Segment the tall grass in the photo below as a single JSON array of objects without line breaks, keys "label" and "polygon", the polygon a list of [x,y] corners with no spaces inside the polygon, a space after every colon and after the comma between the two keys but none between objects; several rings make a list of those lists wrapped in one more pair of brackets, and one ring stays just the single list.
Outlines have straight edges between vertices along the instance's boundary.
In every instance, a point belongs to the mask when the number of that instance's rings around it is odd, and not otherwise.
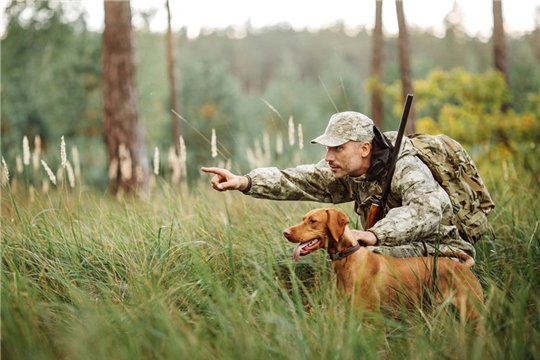
[{"label": "tall grass", "polygon": [[[460,327],[458,320],[439,306],[428,312],[412,312],[397,320],[374,314],[364,314],[352,308],[336,294],[334,275],[322,250],[293,263],[292,246],[280,235],[284,228],[300,220],[301,215],[319,204],[255,200],[238,193],[215,193],[206,182],[188,192],[178,193],[164,182],[160,182],[148,201],[125,199],[119,202],[106,195],[93,192],[58,191],[36,196],[31,203],[24,188],[14,193],[8,186],[2,188],[2,358],[7,359],[140,359],[152,358],[221,359],[350,359],[354,358],[415,359],[451,358],[480,359],[531,359],[540,357],[540,243],[538,187],[515,180],[503,183],[494,178],[492,188],[499,207],[491,217],[498,239],[479,243],[475,271],[483,284],[486,301],[486,335],[480,338],[472,329]],[[352,215],[351,205],[339,206]]]}]

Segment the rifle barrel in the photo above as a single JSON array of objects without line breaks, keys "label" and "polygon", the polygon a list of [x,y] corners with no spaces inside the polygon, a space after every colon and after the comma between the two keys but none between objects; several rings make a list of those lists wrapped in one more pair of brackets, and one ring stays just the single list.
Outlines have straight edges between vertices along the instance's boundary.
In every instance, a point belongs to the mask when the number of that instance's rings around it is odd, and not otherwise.
[{"label": "rifle barrel", "polygon": [[396,140],[393,151],[389,169],[387,175],[384,189],[381,198],[381,206],[383,210],[384,208],[390,191],[391,183],[393,176],[398,156],[400,151],[402,140],[404,133],[413,98],[413,94],[407,94],[406,101],[404,107]]}]

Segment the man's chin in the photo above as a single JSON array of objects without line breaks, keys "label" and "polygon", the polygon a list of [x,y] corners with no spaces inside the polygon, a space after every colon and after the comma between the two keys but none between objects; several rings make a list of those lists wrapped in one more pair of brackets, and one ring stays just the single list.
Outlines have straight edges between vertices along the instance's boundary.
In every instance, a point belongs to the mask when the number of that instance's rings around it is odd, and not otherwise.
[{"label": "man's chin", "polygon": [[343,178],[346,174],[344,172],[337,170],[339,171],[333,171],[333,173],[334,177],[340,179],[338,178]]}]

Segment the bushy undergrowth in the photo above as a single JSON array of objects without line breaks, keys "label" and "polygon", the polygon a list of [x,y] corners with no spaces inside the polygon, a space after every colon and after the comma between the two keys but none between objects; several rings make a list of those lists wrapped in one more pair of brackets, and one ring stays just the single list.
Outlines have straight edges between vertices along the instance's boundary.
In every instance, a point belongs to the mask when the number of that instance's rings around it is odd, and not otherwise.
[{"label": "bushy undergrowth", "polygon": [[[280,235],[284,228],[299,221],[302,214],[321,204],[255,200],[238,193],[214,193],[206,183],[191,189],[190,193],[178,191],[161,181],[147,201],[131,200],[118,201],[108,196],[90,191],[74,193],[62,188],[45,196],[34,194],[32,203],[23,186],[15,193],[8,187],[2,187],[2,356],[6,359],[97,359],[172,358],[201,359],[321,359],[338,358],[431,359],[435,358],[504,359],[537,358],[540,354],[540,245],[538,185],[529,185],[521,178],[500,179],[495,173],[485,176],[498,206],[491,218],[497,237],[494,241],[484,240],[477,245],[478,255],[474,270],[483,284],[486,301],[486,335],[480,338],[472,329],[460,327],[458,320],[439,306],[431,310],[406,313],[400,320],[354,311],[335,291],[334,274],[322,250],[295,263],[292,258],[292,246]],[[339,206],[352,216],[351,204]]]}]

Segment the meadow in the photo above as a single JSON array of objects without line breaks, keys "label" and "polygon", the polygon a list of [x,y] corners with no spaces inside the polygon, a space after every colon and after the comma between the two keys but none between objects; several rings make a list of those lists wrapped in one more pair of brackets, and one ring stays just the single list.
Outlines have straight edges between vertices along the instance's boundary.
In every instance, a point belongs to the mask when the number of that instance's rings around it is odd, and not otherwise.
[{"label": "meadow", "polygon": [[[298,359],[531,359],[540,357],[540,246],[538,181],[521,171],[494,166],[481,168],[481,172],[498,207],[490,216],[497,238],[477,243],[477,263],[473,269],[484,287],[486,328],[485,336],[478,336],[472,328],[463,328],[445,304],[402,314],[400,319],[354,311],[336,292],[333,272],[323,250],[293,262],[293,246],[284,239],[281,230],[299,221],[303,213],[322,204],[255,200],[239,193],[217,193],[212,190],[206,177],[186,191],[159,177],[148,199],[116,199],[108,194],[82,186],[70,187],[65,179],[46,193],[31,190],[21,182],[15,191],[7,182],[2,186],[1,201],[2,218],[1,353],[3,359]],[[354,218],[351,203],[336,206]]]}]

